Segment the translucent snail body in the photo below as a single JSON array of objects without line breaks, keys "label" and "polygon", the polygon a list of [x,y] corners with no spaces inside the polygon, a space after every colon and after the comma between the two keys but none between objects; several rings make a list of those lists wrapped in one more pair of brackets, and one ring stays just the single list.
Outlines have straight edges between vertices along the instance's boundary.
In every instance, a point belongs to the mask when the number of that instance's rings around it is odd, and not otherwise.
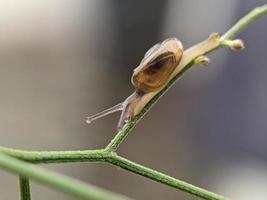
[{"label": "translucent snail body", "polygon": [[118,130],[121,130],[125,124],[138,115],[147,103],[160,91],[166,86],[168,82],[174,78],[181,70],[191,62],[195,60],[196,64],[209,64],[209,59],[204,55],[220,45],[220,36],[216,33],[212,33],[208,39],[193,46],[184,51],[181,42],[175,38],[169,38],[161,43],[155,45],[147,51],[139,66],[134,70],[131,81],[135,88],[135,92],[126,99],[125,101],[110,108],[87,118],[87,124],[101,117],[117,111],[122,111],[118,125]]},{"label": "translucent snail body", "polygon": [[178,65],[182,57],[183,53],[183,47],[180,41],[176,38],[169,38],[161,43],[155,45],[147,51],[139,66],[134,70],[131,81],[135,88],[135,92],[131,95],[123,102],[117,105],[87,118],[87,123],[90,123],[95,120],[99,118],[114,112],[121,111],[122,112],[117,128],[118,126],[119,131],[124,125],[126,123],[139,113],[143,106],[141,106],[140,102],[145,94],[152,93],[159,91],[162,87],[168,80],[170,76]]}]

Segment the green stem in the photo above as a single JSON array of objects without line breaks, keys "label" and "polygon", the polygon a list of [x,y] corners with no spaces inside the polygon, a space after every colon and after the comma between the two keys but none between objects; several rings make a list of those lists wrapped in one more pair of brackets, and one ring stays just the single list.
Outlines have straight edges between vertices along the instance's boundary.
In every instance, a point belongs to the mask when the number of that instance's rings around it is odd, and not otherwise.
[{"label": "green stem", "polygon": [[19,178],[20,194],[20,200],[31,200],[30,184],[29,179],[23,176],[20,176]]},{"label": "green stem", "polygon": [[[185,182],[179,180],[164,174],[135,163],[116,155],[114,152],[107,152],[103,150],[95,150],[99,152],[98,153],[98,157],[94,157],[94,159],[89,159],[91,161],[100,161],[107,162],[125,169],[132,172],[143,176],[149,178],[153,180],[190,193],[207,200],[214,199],[218,200],[227,199],[213,193],[197,187]],[[17,150],[12,149],[10,152],[8,148],[4,148],[5,150],[5,154],[7,154],[14,157],[32,162],[38,163],[42,161],[46,163],[54,163],[55,161],[60,162],[71,162],[82,161],[80,162],[88,161],[88,154],[87,156],[85,152],[92,153],[92,151],[79,151],[79,158],[73,151],[68,151],[68,156],[62,156],[61,152],[37,152]],[[52,158],[48,159],[51,154],[55,155]],[[3,146],[0,149],[3,150]]]},{"label": "green stem", "polygon": [[[93,153],[94,160],[91,157],[91,153],[96,152],[92,151],[68,151],[68,156],[63,156],[61,152],[45,152],[25,151],[5,148],[1,147],[0,150],[4,153],[13,157],[32,162],[36,163],[43,162],[47,163],[62,162],[76,162],[81,161],[79,162],[92,161],[101,161],[110,163],[113,165],[118,166],[132,172],[143,176],[149,178],[153,180],[190,193],[207,200],[212,199],[226,199],[224,198],[215,198],[216,196],[215,194],[202,189],[185,182],[179,180],[164,174],[148,168],[130,161],[117,155],[113,152],[107,152],[103,150],[95,150],[98,154],[97,158]],[[1,165],[1,156],[0,158],[0,167]],[[53,157],[49,157],[52,153]],[[203,191],[205,192],[202,195],[201,192]],[[217,197],[221,197],[218,194]]]},{"label": "green stem", "polygon": [[231,28],[221,37],[221,40],[228,40],[233,38],[240,32],[244,29],[250,24],[259,18],[267,14],[267,5],[264,5],[253,9],[252,11],[242,18]]},{"label": "green stem", "polygon": [[211,192],[180,180],[174,178],[157,171],[151,169],[138,164],[119,156],[114,153],[113,153],[112,157],[108,160],[108,162],[114,165],[115,165],[139,175],[164,184],[183,191],[206,200],[226,200],[227,198]]},{"label": "green stem", "polygon": [[79,150],[73,151],[27,151],[14,149],[3,147],[0,146],[0,152],[1,152],[16,158],[33,163],[58,163],[73,162],[104,161],[108,155],[108,152],[104,150],[89,150],[77,151]]},{"label": "green stem", "polygon": [[28,177],[33,180],[48,186],[59,190],[65,193],[81,199],[88,200],[123,200],[130,199],[125,197],[108,191],[89,184],[84,183],[68,177],[42,168],[17,159],[2,153],[0,153],[0,167],[1,167],[11,172],[20,174],[21,176]]}]

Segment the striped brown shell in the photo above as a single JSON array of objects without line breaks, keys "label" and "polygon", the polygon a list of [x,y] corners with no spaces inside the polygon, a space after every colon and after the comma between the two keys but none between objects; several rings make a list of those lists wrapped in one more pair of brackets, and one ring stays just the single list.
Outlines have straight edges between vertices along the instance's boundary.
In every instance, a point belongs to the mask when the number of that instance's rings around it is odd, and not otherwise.
[{"label": "striped brown shell", "polygon": [[132,83],[135,87],[137,92],[143,93],[147,93],[156,91],[160,89],[165,85],[169,78],[172,73],[178,65],[182,57],[183,53],[183,47],[180,41],[176,38],[168,38],[160,44],[155,44],[152,48],[148,50],[140,64],[134,71],[132,78]]}]

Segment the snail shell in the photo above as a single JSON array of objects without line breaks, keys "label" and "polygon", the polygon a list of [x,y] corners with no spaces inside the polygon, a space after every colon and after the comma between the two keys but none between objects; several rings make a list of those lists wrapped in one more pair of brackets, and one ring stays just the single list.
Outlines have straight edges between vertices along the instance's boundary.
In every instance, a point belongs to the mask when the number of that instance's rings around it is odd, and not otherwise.
[{"label": "snail shell", "polygon": [[176,38],[169,38],[161,43],[155,45],[150,49],[146,53],[139,66],[135,69],[131,79],[132,83],[135,87],[137,93],[147,93],[156,91],[160,89],[168,80],[170,76],[175,69],[179,63],[182,57],[183,53],[183,47],[180,41]]}]

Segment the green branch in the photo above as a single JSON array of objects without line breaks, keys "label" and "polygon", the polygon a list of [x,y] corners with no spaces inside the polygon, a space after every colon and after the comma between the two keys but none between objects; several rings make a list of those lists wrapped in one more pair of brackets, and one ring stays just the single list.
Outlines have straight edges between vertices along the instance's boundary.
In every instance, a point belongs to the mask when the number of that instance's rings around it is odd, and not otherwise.
[{"label": "green branch", "polygon": [[[122,168],[132,172],[143,176],[149,178],[153,180],[190,193],[208,200],[220,200],[225,198],[203,189],[197,187],[164,174],[143,166],[135,163],[124,158],[119,156],[112,152],[107,153],[107,152],[102,150],[98,150],[99,156],[89,160],[90,161],[103,162],[107,162],[111,164]],[[28,158],[25,160],[36,163],[43,161],[46,163],[54,163],[55,161],[60,162],[73,162],[73,159],[76,163],[78,161],[83,162],[88,161],[88,154],[93,153],[90,151],[79,151],[79,158],[77,158],[77,154],[74,153],[77,151],[69,151],[68,156],[68,160],[65,156],[63,160],[62,157],[56,157],[61,156],[61,152],[34,152],[28,151],[17,150],[7,151],[9,149],[5,148],[5,154],[7,154],[20,159]],[[47,158],[53,153],[53,159],[49,159]],[[35,154],[38,153],[38,156]],[[3,148],[0,149],[3,150]]]},{"label": "green branch", "polygon": [[193,195],[200,198],[208,200],[226,200],[227,198],[211,192],[207,190],[197,187],[193,185],[164,174],[160,172],[156,171],[133,162],[124,158],[113,153],[112,157],[108,158],[108,162],[112,164],[120,167],[128,171],[130,171],[136,174],[138,174],[144,177],[146,177],[157,182],[159,182],[172,187]]},{"label": "green branch", "polygon": [[99,161],[104,161],[108,155],[108,152],[103,149],[101,150],[87,150],[79,151],[81,150],[71,151],[27,151],[9,148],[3,147],[0,146],[0,152],[4,153],[10,156],[26,161],[33,163],[56,163],[77,162],[85,162],[92,161],[90,162]]},{"label": "green branch", "polygon": [[[79,182],[56,173],[51,172],[12,158],[13,157],[21,159],[29,162],[38,163],[51,163],[74,162],[84,162],[88,161],[95,162],[105,162],[122,168],[150,179],[164,184],[181,190],[206,200],[225,200],[226,198],[174,178],[159,172],[155,171],[116,155],[115,151],[135,126],[155,103],[173,86],[176,81],[184,75],[186,71],[192,67],[196,62],[193,60],[183,68],[183,70],[172,79],[163,90],[159,92],[156,96],[149,101],[140,114],[136,116],[133,120],[126,124],[123,128],[112,140],[105,149],[95,150],[73,151],[26,151],[0,147],[0,166],[15,173],[19,174],[67,193],[83,199],[113,199],[124,199],[113,194],[90,185]],[[220,38],[220,47],[227,46],[236,49],[243,47],[241,41],[231,41],[237,34],[251,23],[260,17],[267,14],[267,5],[265,5],[260,7],[256,8],[240,20]],[[215,47],[213,51],[219,47]]]},{"label": "green branch", "polygon": [[82,182],[68,177],[42,168],[37,166],[17,159],[2,153],[0,153],[0,167],[1,167],[11,172],[20,174],[21,176],[28,177],[33,180],[40,183],[56,189],[60,190],[77,198],[88,200],[126,200],[130,198],[119,195],[97,187],[92,185],[86,184]]},{"label": "green branch", "polygon": [[253,22],[259,18],[267,14],[267,4],[262,6],[261,6],[254,9],[252,11],[242,18],[231,28],[220,38],[223,40],[228,40],[233,38],[240,32]]},{"label": "green branch", "polygon": [[20,200],[31,200],[30,184],[29,179],[22,176],[19,177],[20,194]]},{"label": "green branch", "polygon": [[[39,152],[18,150],[5,148],[1,147],[0,152],[4,149],[4,153],[10,156],[16,157],[16,158],[36,163],[40,163],[42,161],[45,163],[76,162],[84,162],[89,161],[100,162],[105,162],[119,167],[148,178],[150,179],[189,193],[207,200],[226,200],[226,198],[192,185],[183,181],[174,178],[162,173],[143,166],[135,163],[117,155],[115,152],[108,152],[104,150],[97,150],[98,156],[96,157],[94,151],[68,151],[68,156],[63,156],[61,151],[57,152]],[[1,165],[1,157],[0,159],[0,167]],[[94,159],[91,158],[93,154]],[[51,157],[49,160],[49,155]],[[88,161],[88,156],[90,158]],[[75,153],[79,152],[79,154]]]}]

